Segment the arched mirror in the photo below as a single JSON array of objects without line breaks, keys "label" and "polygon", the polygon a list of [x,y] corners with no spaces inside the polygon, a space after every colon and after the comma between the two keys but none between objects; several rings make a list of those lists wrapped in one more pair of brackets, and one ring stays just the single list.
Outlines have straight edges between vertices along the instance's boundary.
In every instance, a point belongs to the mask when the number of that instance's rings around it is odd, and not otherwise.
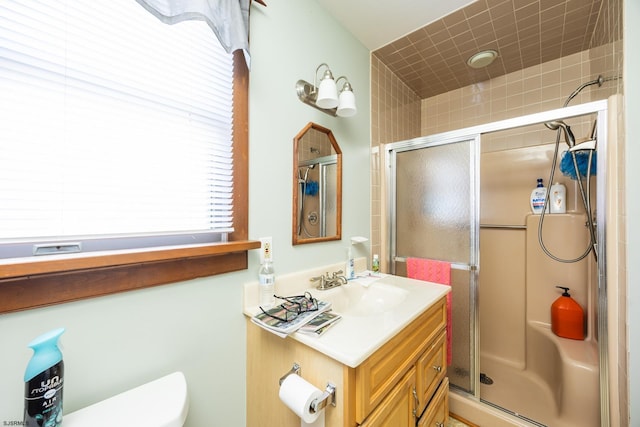
[{"label": "arched mirror", "polygon": [[342,154],[339,146],[331,130],[314,123],[309,123],[294,137],[293,168],[293,184],[292,241],[294,245],[341,239],[342,181]]}]

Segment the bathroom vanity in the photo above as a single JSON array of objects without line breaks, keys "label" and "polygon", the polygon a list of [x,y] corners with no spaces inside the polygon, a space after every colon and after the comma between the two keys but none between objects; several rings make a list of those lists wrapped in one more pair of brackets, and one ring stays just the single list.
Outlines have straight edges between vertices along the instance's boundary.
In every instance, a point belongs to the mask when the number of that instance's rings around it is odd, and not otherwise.
[{"label": "bathroom vanity", "polygon": [[[350,426],[444,426],[448,418],[448,395],[446,335],[446,295],[450,289],[446,286],[388,275],[357,279],[337,288],[321,292],[309,287],[307,281],[318,273],[313,271],[277,278],[277,294],[292,295],[310,291],[317,299],[331,301],[333,310],[344,317],[319,338],[298,333],[282,338],[254,324],[249,318],[259,310],[253,291],[257,292],[257,284],[245,284],[244,311],[247,317],[247,425],[252,427],[269,426],[299,426],[301,419],[279,399],[279,379],[297,363],[301,369],[299,373],[304,379],[323,391],[328,382],[336,386],[336,405],[325,408],[325,425],[329,427]],[[319,271],[335,271],[325,267]]]}]

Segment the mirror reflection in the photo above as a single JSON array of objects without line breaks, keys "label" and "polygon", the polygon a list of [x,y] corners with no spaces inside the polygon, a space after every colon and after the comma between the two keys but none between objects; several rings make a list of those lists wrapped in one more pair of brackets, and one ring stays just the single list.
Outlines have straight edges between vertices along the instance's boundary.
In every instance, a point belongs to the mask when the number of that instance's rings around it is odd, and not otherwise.
[{"label": "mirror reflection", "polygon": [[293,218],[292,244],[299,244],[341,239],[342,165],[341,151],[331,131],[314,123],[309,123],[294,137]]}]

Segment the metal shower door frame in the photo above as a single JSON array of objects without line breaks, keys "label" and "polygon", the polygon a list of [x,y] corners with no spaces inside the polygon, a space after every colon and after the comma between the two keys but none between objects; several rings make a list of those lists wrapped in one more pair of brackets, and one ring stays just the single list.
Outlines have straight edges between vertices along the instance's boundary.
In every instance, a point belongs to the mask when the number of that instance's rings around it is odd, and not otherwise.
[{"label": "metal shower door frame", "polygon": [[[598,145],[596,189],[598,195],[596,206],[598,270],[598,343],[599,353],[601,422],[603,427],[610,426],[609,387],[608,333],[606,240],[607,202],[607,156],[608,134],[607,99],[561,108],[470,127],[392,143],[385,145],[385,170],[387,174],[387,210],[387,239],[389,251],[388,263],[394,268],[395,249],[396,245],[394,233],[395,219],[395,171],[391,162],[395,161],[393,151],[397,149],[422,146],[426,147],[471,140],[484,134],[544,123],[555,120],[562,120],[597,113],[597,125]],[[471,357],[475,362],[475,373],[479,372],[479,325],[477,309],[477,286],[474,290],[474,309],[472,334],[475,338],[473,345],[475,354]],[[475,378],[474,392],[468,396],[479,402],[479,376],[473,373]],[[475,229],[473,239],[477,242],[479,234],[479,211],[477,211]],[[474,260],[479,264],[479,246]],[[478,180],[472,188],[477,188],[479,193],[479,175]],[[479,173],[479,166],[476,164],[476,170],[470,173]],[[477,285],[477,267],[474,276]],[[479,164],[479,151],[476,159]],[[477,202],[480,194],[475,195]],[[479,144],[475,144],[479,150]]]},{"label": "metal shower door frame", "polygon": [[[311,165],[316,164],[319,166],[319,170],[318,174],[320,183],[319,188],[319,211],[321,212],[320,225],[319,237],[327,237],[327,231],[326,219],[327,193],[327,169],[332,166],[337,164],[337,157],[336,153],[331,155],[315,158],[300,162],[298,167],[308,167]],[[298,214],[300,223],[302,224],[303,218]],[[299,197],[304,197],[304,194],[299,194]]]},{"label": "metal shower door frame", "polygon": [[461,133],[447,138],[437,138],[425,137],[389,144],[385,147],[385,165],[388,172],[387,176],[388,200],[388,238],[390,243],[388,264],[391,268],[391,273],[395,275],[395,261],[403,261],[412,254],[397,254],[396,227],[397,222],[396,213],[396,155],[403,152],[431,148],[459,143],[469,142],[469,194],[470,199],[469,220],[469,263],[451,263],[451,269],[469,271],[470,276],[469,285],[469,322],[471,326],[469,348],[469,360],[473,361],[473,365],[468,367],[471,380],[471,392],[475,395],[480,386],[478,373],[479,369],[478,347],[479,343],[479,322],[477,306],[478,291],[477,287],[478,279],[479,253],[479,178],[480,144],[480,133],[472,134]]}]

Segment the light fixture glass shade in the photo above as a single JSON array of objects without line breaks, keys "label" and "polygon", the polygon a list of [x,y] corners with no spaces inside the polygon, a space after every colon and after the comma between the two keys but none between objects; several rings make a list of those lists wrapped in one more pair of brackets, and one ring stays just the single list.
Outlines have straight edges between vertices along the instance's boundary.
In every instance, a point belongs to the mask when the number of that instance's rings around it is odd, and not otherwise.
[{"label": "light fixture glass shade", "polygon": [[484,50],[473,55],[467,60],[467,64],[472,68],[477,69],[485,67],[489,65],[494,62],[494,61],[498,56],[498,52],[494,50]]},{"label": "light fixture glass shade", "polygon": [[316,101],[316,105],[321,108],[326,109],[331,109],[337,107],[339,102],[336,84],[333,78],[326,77],[321,80],[319,87]]},{"label": "light fixture glass shade", "polygon": [[337,110],[337,115],[341,117],[350,117],[356,114],[357,110],[355,100],[355,96],[352,90],[348,90],[344,89],[340,94],[339,100],[339,104]]}]

